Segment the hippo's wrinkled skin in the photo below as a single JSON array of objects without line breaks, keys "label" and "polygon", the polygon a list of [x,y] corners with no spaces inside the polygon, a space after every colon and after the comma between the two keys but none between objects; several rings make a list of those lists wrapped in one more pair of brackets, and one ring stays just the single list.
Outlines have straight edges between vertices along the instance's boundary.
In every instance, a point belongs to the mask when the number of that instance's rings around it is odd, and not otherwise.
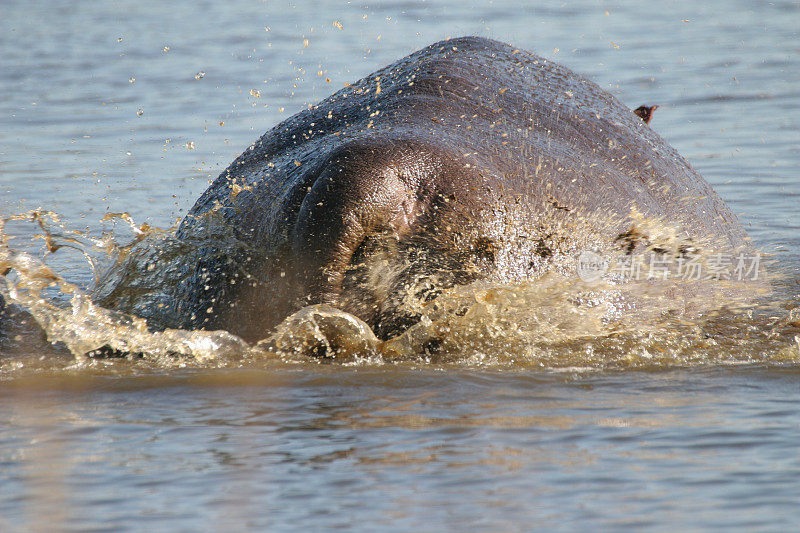
[{"label": "hippo's wrinkled skin", "polygon": [[436,43],[378,71],[274,127],[239,156],[203,194],[179,228],[178,237],[192,243],[194,258],[177,283],[174,326],[215,329],[223,328],[251,340],[263,338],[278,321],[308,303],[329,303],[363,318],[383,338],[396,333],[414,322],[417,307],[445,288],[483,278],[506,283],[534,279],[583,249],[632,248],[649,239],[635,228],[636,216],[666,220],[688,241],[734,248],[747,241],[745,233],[724,203],[680,155],[630,110],[594,83],[553,62],[491,39],[465,37]]}]

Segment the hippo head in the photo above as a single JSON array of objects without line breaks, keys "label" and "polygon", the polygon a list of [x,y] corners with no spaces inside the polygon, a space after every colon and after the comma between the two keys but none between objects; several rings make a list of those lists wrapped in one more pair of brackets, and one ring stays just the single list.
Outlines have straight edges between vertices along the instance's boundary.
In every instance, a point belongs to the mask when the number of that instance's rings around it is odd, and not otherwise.
[{"label": "hippo head", "polygon": [[633,228],[639,219],[670,223],[664,235],[694,242],[718,242],[735,249],[746,240],[746,234],[724,203],[682,157],[646,124],[656,106],[639,108],[636,114],[592,82],[547,59],[490,39],[467,37],[435,43],[372,74],[278,124],[250,146],[209,187],[182,222],[172,251],[151,262],[167,263],[152,283],[134,275],[108,300],[114,307],[156,319],[164,327],[224,329],[250,340],[263,339],[282,319],[309,304],[329,304],[359,317],[384,339],[401,332],[420,317],[423,305],[448,288],[481,279],[503,283],[533,280],[552,270],[566,274],[582,249],[631,252],[649,242],[646,234]]},{"label": "hippo head", "polygon": [[486,189],[482,177],[461,162],[455,162],[438,147],[406,140],[391,142],[352,142],[335,151],[328,159],[302,201],[291,235],[291,256],[296,265],[297,282],[306,303],[328,303],[353,314],[370,324],[380,337],[395,335],[417,321],[420,304],[432,299],[444,289],[471,281],[486,274],[493,262],[493,243],[477,222],[491,192]]}]

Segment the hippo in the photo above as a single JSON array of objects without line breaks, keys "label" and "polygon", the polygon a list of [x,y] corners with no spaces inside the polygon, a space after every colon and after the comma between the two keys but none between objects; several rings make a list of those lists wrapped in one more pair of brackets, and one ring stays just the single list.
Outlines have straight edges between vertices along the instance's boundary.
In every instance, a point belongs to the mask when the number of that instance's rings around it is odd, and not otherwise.
[{"label": "hippo", "polygon": [[642,220],[667,222],[681,244],[670,251],[678,255],[702,246],[716,250],[736,249],[748,243],[747,235],[727,206],[690,164],[648,126],[653,106],[634,112],[593,82],[552,61],[501,42],[482,37],[463,37],[437,42],[367,76],[278,124],[248,147],[207,189],[176,229],[174,250],[161,263],[175,262],[160,279],[171,286],[166,297],[135,309],[123,283],[104,293],[104,303],[144,314],[161,327],[223,329],[252,341],[262,339],[285,317],[309,304],[327,304],[359,317],[383,339],[399,334],[420,319],[420,307],[448,289],[481,280],[503,283],[532,282],[549,272],[571,269],[580,250],[618,250],[629,253],[659,244]]}]

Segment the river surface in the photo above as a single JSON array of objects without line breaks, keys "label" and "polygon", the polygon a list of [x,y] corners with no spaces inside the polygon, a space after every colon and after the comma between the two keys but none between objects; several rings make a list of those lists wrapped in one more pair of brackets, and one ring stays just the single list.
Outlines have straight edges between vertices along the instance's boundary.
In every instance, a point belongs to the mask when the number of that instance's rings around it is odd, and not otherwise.
[{"label": "river surface", "polygon": [[[373,530],[728,530],[790,531],[800,529],[800,20],[798,2],[541,2],[521,9],[519,2],[261,2],[27,2],[4,0],[0,13],[0,218],[39,210],[48,232],[73,245],[47,255],[42,229],[31,217],[6,222],[2,235],[14,249],[44,261],[63,284],[18,302],[0,320],[0,531]],[[94,277],[87,244],[114,233],[119,244],[133,237],[132,225],[109,213],[127,213],[135,228],[173,226],[228,163],[271,126],[388,63],[440,39],[472,34],[492,37],[550,58],[594,80],[627,105],[659,104],[651,126],[692,163],[739,216],[774,276],[774,288],[764,305],[692,324],[642,329],[622,336],[548,338],[553,328],[528,328],[539,341],[508,332],[487,313],[480,334],[454,336],[446,359],[363,357],[329,365],[304,356],[260,358],[235,338],[180,338],[190,355],[164,355],[156,348],[179,340],[142,335],[112,315],[113,337],[144,346],[141,358],[85,358],[80,352],[100,335],[101,310],[67,306],[71,290],[90,290]]]}]

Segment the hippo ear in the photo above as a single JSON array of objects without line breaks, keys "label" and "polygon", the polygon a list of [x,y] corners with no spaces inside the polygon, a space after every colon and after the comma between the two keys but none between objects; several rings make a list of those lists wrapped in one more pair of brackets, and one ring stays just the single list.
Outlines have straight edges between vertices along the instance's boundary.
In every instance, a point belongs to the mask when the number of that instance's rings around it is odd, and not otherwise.
[{"label": "hippo ear", "polygon": [[646,124],[649,124],[653,114],[658,107],[658,105],[648,106],[642,105],[635,109],[633,113],[640,117]]}]

